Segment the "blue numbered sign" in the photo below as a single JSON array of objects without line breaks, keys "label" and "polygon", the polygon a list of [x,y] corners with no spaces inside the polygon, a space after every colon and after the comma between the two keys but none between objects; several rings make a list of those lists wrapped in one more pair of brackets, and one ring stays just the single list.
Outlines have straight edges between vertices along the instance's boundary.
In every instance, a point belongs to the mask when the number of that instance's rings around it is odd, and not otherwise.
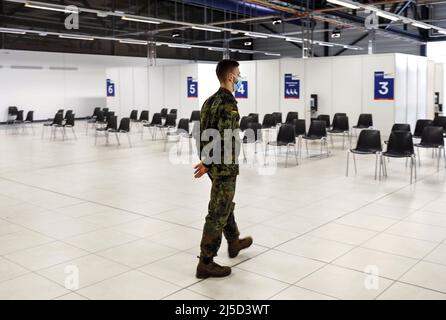
[{"label": "blue numbered sign", "polygon": [[198,81],[195,80],[191,77],[187,77],[187,97],[192,98],[194,98],[198,97]]},{"label": "blue numbered sign", "polygon": [[388,77],[387,78],[384,72],[375,72],[374,85],[374,99],[377,100],[394,100],[394,78]]},{"label": "blue numbered sign", "polygon": [[242,83],[240,87],[235,92],[235,97],[238,98],[248,98],[248,81],[244,80],[242,80]]},{"label": "blue numbered sign", "polygon": [[287,99],[299,99],[300,97],[300,80],[295,76],[291,74],[285,74],[284,77],[284,98]]},{"label": "blue numbered sign", "polygon": [[107,96],[110,97],[114,97],[115,95],[115,85],[112,81],[111,79],[107,79],[106,82],[106,86]]}]

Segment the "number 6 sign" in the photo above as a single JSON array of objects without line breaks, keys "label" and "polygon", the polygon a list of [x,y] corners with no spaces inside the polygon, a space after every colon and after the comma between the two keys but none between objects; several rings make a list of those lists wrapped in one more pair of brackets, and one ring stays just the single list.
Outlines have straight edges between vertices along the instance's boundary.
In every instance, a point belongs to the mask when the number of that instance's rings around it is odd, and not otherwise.
[{"label": "number 6 sign", "polygon": [[111,81],[113,80],[108,79],[106,80],[106,84],[107,96],[110,97],[114,97],[115,95],[115,84]]},{"label": "number 6 sign", "polygon": [[389,78],[385,76],[384,72],[375,72],[374,87],[374,99],[377,100],[394,100],[394,78]]}]

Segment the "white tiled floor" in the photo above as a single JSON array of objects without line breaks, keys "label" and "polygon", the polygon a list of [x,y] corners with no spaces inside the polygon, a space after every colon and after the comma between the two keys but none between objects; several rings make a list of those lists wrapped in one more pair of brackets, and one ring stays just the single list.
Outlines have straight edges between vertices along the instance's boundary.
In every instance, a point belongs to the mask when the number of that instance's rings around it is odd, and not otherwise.
[{"label": "white tiled floor", "polygon": [[[422,152],[422,163],[417,181],[410,186],[408,171],[402,160],[390,160],[388,180],[373,180],[374,157],[358,157],[358,176],[345,177],[345,154],[338,141],[329,158],[303,159],[297,168],[291,161],[289,168],[284,168],[283,157],[279,157],[277,169],[242,164],[236,192],[236,215],[242,235],[253,235],[254,245],[235,259],[229,259],[224,241],[216,261],[234,267],[229,278],[200,280],[194,277],[202,226],[207,210],[210,183],[207,178],[195,181],[192,177],[195,155],[190,163],[186,154],[178,160],[175,150],[163,153],[163,142],[146,139],[142,141],[136,131],[132,136],[134,147],[130,149],[126,144],[105,146],[102,140],[95,147],[93,137],[84,135],[83,123],[79,122],[78,140],[52,141],[31,135],[1,134],[0,181],[0,299],[446,299],[446,174],[443,168],[438,172],[429,152]],[[65,288],[72,276],[73,266],[79,276],[79,286]]]}]

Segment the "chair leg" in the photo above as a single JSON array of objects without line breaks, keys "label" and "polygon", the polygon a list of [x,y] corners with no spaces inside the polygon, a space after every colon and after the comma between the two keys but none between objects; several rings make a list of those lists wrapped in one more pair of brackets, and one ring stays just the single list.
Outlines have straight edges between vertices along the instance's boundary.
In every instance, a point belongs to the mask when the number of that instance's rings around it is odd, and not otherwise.
[{"label": "chair leg", "polygon": [[95,133],[95,138],[94,145],[97,145],[97,137],[98,135],[96,130]]},{"label": "chair leg", "polygon": [[446,153],[444,145],[442,148],[444,161],[445,161],[445,169],[446,167]]},{"label": "chair leg", "polygon": [[321,138],[320,143],[320,159],[322,159],[323,145],[323,141]]},{"label": "chair leg", "polygon": [[348,149],[347,153],[347,157],[346,172],[346,177],[348,177],[349,169],[349,160],[350,152]]},{"label": "chair leg", "polygon": [[418,160],[418,165],[421,166],[420,155],[420,148],[416,147]]},{"label": "chair leg", "polygon": [[294,148],[296,163],[296,165],[299,165],[298,158],[297,148],[296,144],[294,144]]},{"label": "chair leg", "polygon": [[119,138],[118,133],[115,133],[116,138],[118,145],[120,145],[120,141]]},{"label": "chair leg", "polygon": [[414,177],[416,181],[417,179],[417,158],[414,154],[413,156],[414,166]]},{"label": "chair leg", "polygon": [[245,149],[245,145],[246,144],[242,143],[241,148],[242,148],[243,158],[244,163],[247,163],[247,159]]},{"label": "chair leg", "polygon": [[126,133],[126,134],[128,138],[129,145],[132,149],[132,145],[129,132]]},{"label": "chair leg", "polygon": [[265,147],[264,160],[264,164],[266,167],[267,162],[267,158],[268,146],[269,144],[267,143]]},{"label": "chair leg", "polygon": [[77,137],[75,131],[73,126],[72,129],[71,127],[75,140],[77,140]]},{"label": "chair leg", "polygon": [[356,157],[354,153],[352,153],[353,160],[354,164],[355,174],[357,174],[357,170]]},{"label": "chair leg", "polygon": [[[410,160],[410,182],[412,185],[413,177],[413,157],[411,157]],[[407,158],[406,159],[407,161]]]},{"label": "chair leg", "polygon": [[306,139],[305,138],[305,142],[306,148],[307,156],[309,156],[308,144],[308,140]]},{"label": "chair leg", "polygon": [[376,180],[377,179],[377,175],[378,159],[378,153],[376,153],[375,156],[376,157],[375,162],[375,175],[374,179]]},{"label": "chair leg", "polygon": [[106,145],[110,144],[109,143],[109,132],[107,131],[105,131]]},{"label": "chair leg", "polygon": [[330,134],[330,139],[332,147],[333,149],[334,147],[334,145],[333,136],[334,135]]},{"label": "chair leg", "polygon": [[285,169],[287,166],[288,157],[289,149],[289,144],[288,145],[287,143],[286,154]]}]

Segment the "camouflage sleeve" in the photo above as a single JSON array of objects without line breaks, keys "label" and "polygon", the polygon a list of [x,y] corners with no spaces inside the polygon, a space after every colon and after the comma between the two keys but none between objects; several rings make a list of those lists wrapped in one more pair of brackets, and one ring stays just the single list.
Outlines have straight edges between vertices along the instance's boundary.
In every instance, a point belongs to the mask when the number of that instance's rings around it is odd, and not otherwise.
[{"label": "camouflage sleeve", "polygon": [[[224,158],[224,164],[235,164],[239,151],[240,147],[239,126],[239,121],[240,117],[238,111],[237,105],[232,102],[227,102],[221,106],[220,110],[221,110],[218,123],[218,128],[220,135],[222,139],[222,161]],[[225,143],[230,143],[230,150],[226,150],[224,146]]]}]

